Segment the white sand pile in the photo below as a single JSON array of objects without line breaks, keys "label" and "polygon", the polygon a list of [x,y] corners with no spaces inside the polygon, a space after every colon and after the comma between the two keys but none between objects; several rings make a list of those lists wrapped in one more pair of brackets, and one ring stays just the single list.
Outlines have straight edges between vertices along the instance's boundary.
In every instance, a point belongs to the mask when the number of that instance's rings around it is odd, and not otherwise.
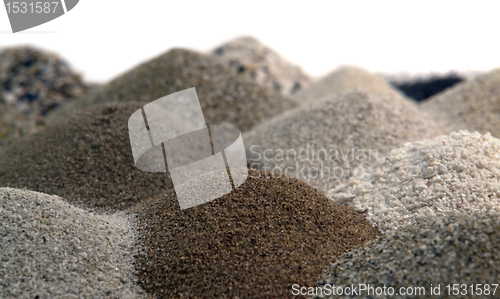
[{"label": "white sand pile", "polygon": [[302,68],[290,62],[273,50],[269,48],[253,37],[241,37],[223,44],[212,51],[212,55],[219,58],[225,64],[231,68],[235,74],[237,74],[257,83],[268,87],[286,96],[293,94],[306,87],[310,84],[312,80],[309,75],[304,72]]},{"label": "white sand pile", "polygon": [[490,132],[495,137],[500,138],[500,68],[483,75],[479,76],[474,79],[459,84],[442,93],[436,95],[424,102],[421,106],[422,110],[429,112],[436,120],[441,122],[448,127],[450,131],[463,129],[471,131],[478,131],[482,133]]},{"label": "white sand pile", "polygon": [[246,149],[248,161],[252,168],[260,168],[292,177],[296,177],[323,192],[338,185],[351,176],[362,177],[369,172],[369,167],[379,158],[408,141],[429,138],[443,134],[431,119],[420,113],[413,102],[400,97],[385,95],[372,95],[359,92],[343,95],[334,95],[317,102],[294,109],[261,124],[245,134],[243,138]]},{"label": "white sand pile", "polygon": [[394,88],[382,78],[366,70],[356,66],[341,66],[323,78],[316,81],[307,88],[302,90],[291,97],[300,102],[315,101],[332,94],[341,94],[356,91],[363,91],[372,94],[387,94],[391,96],[395,96],[404,97],[404,95]]},{"label": "white sand pile", "polygon": [[92,214],[68,204],[59,197],[36,192],[0,187],[0,298],[138,298],[142,292],[134,283],[132,260],[134,242],[132,231],[125,215],[102,216]]},{"label": "white sand pile", "polygon": [[407,224],[423,217],[442,216],[452,212],[481,213],[489,211],[500,212],[500,141],[489,134],[470,133],[465,130],[432,139],[409,143],[402,147],[394,150],[383,160],[373,166],[371,175],[362,180],[351,179],[348,183],[328,192],[331,198],[340,203],[345,203],[360,212],[364,212],[368,220],[382,232]]},{"label": "white sand pile", "polygon": [[[457,215],[430,219],[418,224],[413,224],[397,230],[392,231],[356,250],[342,255],[325,276],[322,284],[328,284],[337,286],[347,286],[363,284],[382,288],[386,285],[386,291],[390,287],[394,288],[394,294],[397,295],[403,286],[406,293],[415,292],[414,287],[424,287],[426,292],[409,298],[453,298],[453,284],[459,284],[459,292],[463,295],[469,295],[459,298],[498,298],[500,291],[494,284],[499,284],[500,276],[500,215],[495,214]],[[367,290],[355,298],[404,298],[397,296],[367,296]],[[351,296],[318,296],[317,298],[354,298]],[[432,297],[430,291],[431,284],[434,288],[440,284],[440,295],[438,295],[435,288]],[[451,283],[450,291],[446,286]],[[407,292],[409,287],[414,288]],[[472,296],[472,291],[477,296]]]}]

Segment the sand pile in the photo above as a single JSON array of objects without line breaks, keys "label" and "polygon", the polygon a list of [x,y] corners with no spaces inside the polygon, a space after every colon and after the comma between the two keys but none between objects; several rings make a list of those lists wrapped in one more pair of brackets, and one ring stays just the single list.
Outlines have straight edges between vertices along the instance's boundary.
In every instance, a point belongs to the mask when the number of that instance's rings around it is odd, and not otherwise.
[{"label": "sand pile", "polygon": [[82,95],[87,91],[88,87],[82,80],[80,75],[74,73],[67,63],[54,54],[29,47],[16,47],[12,48],[6,48],[0,51],[0,101],[15,104],[20,111],[28,114],[32,114],[44,115],[51,110],[69,100]]},{"label": "sand pile", "polygon": [[133,160],[128,133],[128,118],[143,104],[127,103],[99,105],[76,113],[74,117],[61,124],[50,126],[38,133],[19,140],[4,148],[4,152],[0,157],[0,187],[26,188],[31,190],[58,195],[77,205],[91,208],[122,209],[158,193],[166,188],[166,173],[145,173],[136,168]]},{"label": "sand pile", "polygon": [[500,141],[489,134],[470,133],[465,131],[461,131],[432,139],[409,143],[402,147],[394,150],[383,160],[373,166],[372,173],[363,180],[352,179],[348,184],[338,187],[330,192],[332,198],[340,203],[345,203],[359,212],[363,212],[368,220],[382,231],[410,223],[420,218],[435,216],[441,216],[458,211],[469,213],[482,213],[490,211],[500,212]]},{"label": "sand pile", "polygon": [[0,149],[7,144],[16,139],[22,136],[28,135],[32,132],[34,128],[34,124],[28,115],[24,114],[17,109],[15,105],[9,104],[4,103],[0,101]]},{"label": "sand pile", "polygon": [[376,237],[380,234],[359,214],[344,206],[339,206],[296,179],[274,178],[264,172],[250,170],[248,180],[233,192],[208,203],[180,211],[175,194],[171,191],[140,204],[138,210],[138,231],[143,249],[138,255],[136,262],[139,284],[147,291],[161,298],[291,298],[291,284],[299,282],[312,284],[318,280],[322,272],[334,258],[350,249]]},{"label": "sand pile", "polygon": [[71,115],[71,112],[83,107],[98,103],[137,101],[143,103],[148,103],[166,95],[195,86],[206,121],[210,124],[218,124],[225,121],[234,125],[242,131],[247,130],[265,119],[278,114],[286,109],[296,106],[295,102],[257,84],[234,75],[231,70],[220,62],[214,57],[182,49],[174,49],[137,67],[108,83],[89,95],[71,103],[52,115],[51,120]]},{"label": "sand pile", "polygon": [[441,122],[452,130],[458,130],[462,129],[484,133],[490,132],[495,137],[500,138],[500,68],[493,71],[457,85],[448,90],[429,99],[422,104],[421,108],[429,113],[437,120]]},{"label": "sand pile", "polygon": [[223,44],[212,51],[212,55],[219,58],[223,63],[231,68],[234,74],[241,76],[247,79],[274,90],[285,96],[294,94],[308,86],[312,80],[309,75],[304,72],[301,67],[295,65],[288,61],[276,52],[263,44],[258,40],[252,37],[241,37]]},{"label": "sand pile", "polygon": [[[323,282],[339,286],[366,284],[377,287],[393,287],[396,295],[400,287],[425,287],[425,296],[421,295],[413,298],[446,298],[455,297],[452,293],[448,293],[447,285],[460,284],[459,291],[464,295],[462,287],[464,283],[468,292],[466,298],[475,298],[484,296],[472,296],[469,286],[474,283],[474,294],[486,294],[485,298],[497,297],[499,290],[493,296],[493,291],[500,278],[500,265],[496,262],[500,257],[500,214],[477,214],[475,215],[459,215],[430,219],[418,225],[414,224],[388,233],[363,247],[340,257],[338,262],[333,265]],[[440,284],[440,295],[431,295],[430,290],[431,283],[435,287]],[[374,296],[366,296],[366,292],[355,298],[375,298]],[[376,296],[376,298],[393,298],[389,296]],[[331,298],[345,298],[340,296],[331,296]],[[480,284],[477,289],[475,284]],[[487,288],[490,292],[486,293]]]},{"label": "sand pile", "polygon": [[92,214],[69,204],[58,197],[35,192],[0,187],[0,298],[103,298],[138,298],[143,291],[134,284],[133,268],[133,231],[124,214],[109,216]]},{"label": "sand pile", "polygon": [[366,70],[355,66],[341,66],[329,74],[313,83],[307,88],[302,90],[294,95],[292,98],[300,102],[315,101],[333,94],[341,94],[356,91],[363,91],[372,94],[386,94],[392,96],[397,96],[401,97],[404,95],[388,84],[385,80]]},{"label": "sand pile", "polygon": [[340,184],[350,177],[362,178],[368,173],[370,165],[394,148],[401,146],[406,142],[432,137],[442,133],[437,125],[418,110],[413,102],[400,97],[385,95],[375,95],[357,92],[344,95],[334,95],[314,103],[310,107],[304,106],[292,110],[261,124],[243,136],[248,160],[252,168],[266,169],[303,180],[315,188],[323,192]]}]

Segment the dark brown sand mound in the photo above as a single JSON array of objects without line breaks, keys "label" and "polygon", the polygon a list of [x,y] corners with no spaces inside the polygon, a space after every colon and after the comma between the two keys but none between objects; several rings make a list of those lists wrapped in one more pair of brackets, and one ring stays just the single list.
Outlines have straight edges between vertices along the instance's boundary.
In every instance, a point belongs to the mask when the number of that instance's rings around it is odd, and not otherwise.
[{"label": "dark brown sand mound", "polygon": [[110,209],[123,209],[141,200],[156,194],[166,187],[166,174],[142,172],[136,168],[133,161],[128,132],[128,117],[142,105],[137,103],[98,105],[76,113],[70,120],[57,125],[48,127],[39,133],[16,141],[5,147],[0,159],[0,187],[24,188],[49,194],[58,195],[77,205],[91,208],[98,207]]},{"label": "dark brown sand mound", "polygon": [[267,118],[274,116],[288,108],[296,106],[295,102],[267,88],[234,75],[230,68],[219,62],[217,58],[187,50],[179,49],[174,49],[137,67],[112,81],[95,92],[74,102],[69,104],[53,115],[50,119],[68,116],[74,110],[94,104],[99,103],[139,101],[138,102],[148,103],[166,95],[195,86],[207,124],[218,124],[225,121],[238,127],[241,131],[245,131]]},{"label": "dark brown sand mound", "polygon": [[270,177],[269,173],[250,170],[248,180],[233,192],[208,203],[181,211],[173,190],[142,203],[137,207],[138,219],[138,228],[143,250],[135,257],[139,283],[144,289],[160,298],[292,298],[292,284],[311,285],[318,280],[324,270],[336,257],[361,244],[378,236],[379,232],[360,215],[349,208],[335,204],[306,184],[296,179]]}]

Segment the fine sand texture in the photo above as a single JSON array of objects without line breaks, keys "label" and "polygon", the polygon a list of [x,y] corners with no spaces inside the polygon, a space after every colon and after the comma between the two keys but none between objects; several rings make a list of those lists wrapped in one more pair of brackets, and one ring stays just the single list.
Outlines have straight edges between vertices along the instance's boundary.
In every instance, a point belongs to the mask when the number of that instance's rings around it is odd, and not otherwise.
[{"label": "fine sand texture", "polygon": [[345,65],[346,66],[341,66],[325,76],[317,80],[308,87],[294,94],[292,98],[301,103],[313,102],[334,94],[342,94],[357,91],[363,91],[372,94],[384,94],[395,97],[403,97],[405,96],[383,79],[376,75],[360,67]]},{"label": "fine sand texture", "polygon": [[294,94],[308,86],[312,81],[311,77],[303,71],[301,67],[293,64],[284,58],[279,54],[256,39],[252,37],[240,37],[225,43],[217,47],[212,51],[212,55],[218,58],[233,71],[236,76],[240,76],[287,96]]},{"label": "fine sand texture", "polygon": [[282,173],[287,176],[293,176],[306,182],[323,193],[340,184],[350,177],[355,176],[359,178],[369,173],[369,166],[393,149],[402,145],[406,142],[433,137],[442,133],[440,127],[418,110],[415,103],[402,97],[367,94],[360,91],[343,95],[334,95],[309,105],[304,105],[274,118],[260,125],[243,135],[248,161],[252,168],[260,168]]},{"label": "fine sand texture", "polygon": [[164,173],[152,173],[144,172],[136,168],[133,160],[127,124],[129,116],[143,105],[136,103],[116,103],[95,106],[75,113],[73,117],[58,124],[50,126],[38,133],[16,141],[5,147],[0,159],[0,187],[26,188],[30,190],[61,196],[75,205],[92,209],[101,208],[109,210],[124,209],[140,201],[172,187],[171,179]]},{"label": "fine sand texture", "polygon": [[207,124],[218,124],[224,121],[236,126],[240,131],[245,131],[260,123],[265,119],[276,115],[289,108],[296,106],[295,102],[267,88],[234,75],[230,68],[226,66],[215,57],[181,49],[174,49],[136,67],[86,96],[66,105],[49,117],[48,122],[70,116],[73,111],[98,103],[121,102],[137,101],[145,104],[165,96],[195,86],[205,118]]},{"label": "fine sand texture", "polygon": [[347,207],[338,205],[297,179],[275,178],[269,173],[250,170],[247,180],[235,191],[205,204],[181,211],[175,195],[172,190],[141,203],[137,208],[137,230],[142,248],[137,256],[136,263],[139,284],[148,292],[160,298],[292,298],[291,287],[293,283],[314,284],[320,277],[322,272],[337,257],[351,249],[377,237],[379,233],[358,213]]},{"label": "fine sand texture", "polygon": [[125,214],[105,215],[96,215],[69,204],[59,197],[31,191],[6,188],[0,188],[0,298],[144,298],[144,292],[135,283],[133,262],[134,248],[134,231]]},{"label": "fine sand texture", "polygon": [[466,131],[460,131],[430,139],[409,143],[398,149],[393,150],[386,158],[374,165],[371,174],[364,180],[351,179],[348,183],[330,191],[331,198],[338,202],[347,204],[358,212],[363,212],[366,218],[383,232],[412,222],[416,219],[437,216],[443,217],[450,213],[461,212],[473,214],[489,212],[500,212],[500,140],[488,134],[470,133]]},{"label": "fine sand texture", "polygon": [[421,104],[421,109],[431,114],[433,118],[442,123],[451,131],[460,130],[477,131],[484,134],[489,132],[495,137],[500,138],[500,69],[496,69],[488,73],[456,85],[442,93],[438,94]]},{"label": "fine sand texture", "polygon": [[[445,286],[451,284],[450,291],[453,292],[453,284],[460,284],[460,293],[464,294],[462,285],[467,285],[467,295],[459,298],[493,298],[498,296],[498,288],[494,297],[493,291],[500,278],[500,265],[497,261],[500,257],[500,217],[498,213],[490,214],[482,213],[474,215],[467,215],[461,214],[429,219],[417,224],[413,224],[397,230],[392,231],[358,249],[343,255],[331,268],[325,276],[321,284],[329,283],[339,286],[366,284],[377,287],[393,287],[396,293],[402,287],[425,287],[425,295],[413,296],[408,298],[456,298]],[[440,284],[440,295],[430,295],[430,285],[435,287]],[[394,298],[397,296],[367,296],[367,291],[362,295],[355,298]],[[354,298],[351,296],[318,296],[317,298]],[[473,283],[475,294],[486,294],[486,296],[472,296],[469,287]]]}]

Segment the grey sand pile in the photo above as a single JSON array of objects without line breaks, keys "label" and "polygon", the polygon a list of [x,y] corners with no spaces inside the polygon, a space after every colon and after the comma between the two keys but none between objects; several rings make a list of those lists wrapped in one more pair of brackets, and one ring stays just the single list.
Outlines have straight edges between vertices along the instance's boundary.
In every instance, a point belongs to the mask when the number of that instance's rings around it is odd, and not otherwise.
[{"label": "grey sand pile", "polygon": [[143,291],[134,285],[133,266],[134,231],[125,214],[105,215],[96,215],[70,205],[61,198],[31,191],[6,188],[0,188],[0,298],[140,298]]},{"label": "grey sand pile", "polygon": [[284,58],[276,52],[263,44],[258,40],[252,37],[241,37],[221,45],[212,51],[212,55],[220,59],[226,65],[231,68],[233,72],[236,76],[240,76],[276,91],[285,96],[292,95],[305,88],[312,82],[310,76],[303,71],[301,67],[293,64]]},{"label": "grey sand pile", "polygon": [[[500,213],[483,213],[474,215],[455,214],[443,217],[426,219],[419,223],[410,225],[390,232],[358,249],[342,255],[326,274],[322,282],[339,286],[366,284],[376,287],[393,287],[397,293],[400,287],[425,287],[425,296],[408,296],[412,298],[448,298],[457,296],[448,296],[446,285],[460,284],[460,292],[463,292],[462,285],[467,285],[468,295],[459,298],[497,298],[500,290],[496,289],[497,294],[493,295],[494,284],[498,284],[500,279],[500,265],[498,261],[500,257]],[[471,296],[470,284],[481,284],[480,290],[483,295],[486,288],[490,290],[489,295]],[[436,286],[440,284],[440,295],[430,295],[430,285]],[[397,298],[393,296],[367,296],[365,291],[364,295],[356,298]],[[352,298],[352,296],[331,296],[331,298]],[[319,296],[316,298],[325,298],[329,296]]]},{"label": "grey sand pile", "polygon": [[500,138],[500,69],[496,69],[488,73],[456,85],[442,93],[438,94],[424,102],[421,107],[424,111],[429,112],[435,120],[444,124],[450,131],[461,130],[478,131],[484,134],[489,132],[495,137]]}]

